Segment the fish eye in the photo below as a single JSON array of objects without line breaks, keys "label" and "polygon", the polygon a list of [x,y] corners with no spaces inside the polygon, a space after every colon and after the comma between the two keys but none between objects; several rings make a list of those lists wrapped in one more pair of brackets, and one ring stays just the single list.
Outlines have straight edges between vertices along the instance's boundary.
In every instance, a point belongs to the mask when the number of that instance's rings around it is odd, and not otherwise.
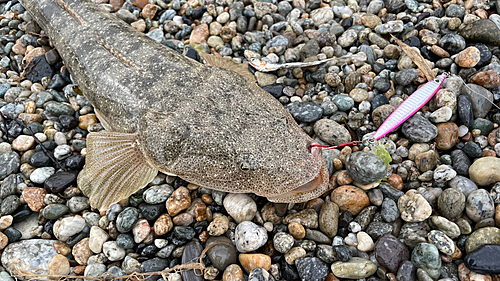
[{"label": "fish eye", "polygon": [[440,83],[440,79],[438,78],[436,78],[435,80],[434,78],[434,82],[439,83]]},{"label": "fish eye", "polygon": [[237,156],[236,163],[237,167],[243,172],[248,173],[257,170],[258,166],[257,160],[256,159],[252,154],[248,153],[242,153]]}]

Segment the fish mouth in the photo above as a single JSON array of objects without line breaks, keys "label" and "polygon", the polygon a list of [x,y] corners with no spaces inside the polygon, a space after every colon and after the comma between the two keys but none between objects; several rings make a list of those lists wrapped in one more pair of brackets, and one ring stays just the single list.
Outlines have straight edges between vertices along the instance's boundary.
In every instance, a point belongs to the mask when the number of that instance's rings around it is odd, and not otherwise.
[{"label": "fish mouth", "polygon": [[325,159],[322,157],[322,153],[320,148],[314,147],[309,147],[311,154],[313,154],[315,162],[321,162],[321,167],[319,172],[315,178],[304,184],[292,190],[282,194],[273,196],[269,196],[267,197],[269,201],[277,203],[296,203],[308,201],[318,197],[328,190],[329,174]]}]

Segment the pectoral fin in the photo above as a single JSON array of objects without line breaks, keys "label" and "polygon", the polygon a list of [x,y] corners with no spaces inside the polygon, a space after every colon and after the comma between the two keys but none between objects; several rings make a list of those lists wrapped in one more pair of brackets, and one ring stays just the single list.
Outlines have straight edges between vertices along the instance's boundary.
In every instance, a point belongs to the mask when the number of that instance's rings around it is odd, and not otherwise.
[{"label": "pectoral fin", "polygon": [[138,146],[140,145],[137,140],[137,134],[122,133],[103,131],[96,133],[90,133],[87,137],[87,154],[85,167],[79,174],[77,182],[79,187],[85,195],[89,198],[91,206],[102,211],[107,209],[109,205],[128,197],[140,189],[144,187],[157,175],[158,171],[148,163]]}]

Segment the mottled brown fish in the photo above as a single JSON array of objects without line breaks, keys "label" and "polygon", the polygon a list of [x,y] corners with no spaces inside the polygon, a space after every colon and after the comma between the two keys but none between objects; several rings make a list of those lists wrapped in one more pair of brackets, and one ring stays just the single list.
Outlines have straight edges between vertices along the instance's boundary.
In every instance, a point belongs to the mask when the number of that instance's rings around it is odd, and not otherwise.
[{"label": "mottled brown fish", "polygon": [[22,4],[49,36],[83,93],[94,106],[96,114],[106,130],[88,135],[86,165],[78,177],[78,185],[85,195],[89,197],[91,206],[104,211],[111,204],[129,196],[149,183],[159,172],[177,175],[186,181],[217,190],[242,193],[254,193],[275,202],[302,202],[319,196],[328,189],[328,170],[320,149],[309,146],[314,142],[297,124],[277,100],[256,85],[235,72],[224,68],[204,65],[185,57],[141,34],[125,23],[89,1],[75,0],[21,0]]}]

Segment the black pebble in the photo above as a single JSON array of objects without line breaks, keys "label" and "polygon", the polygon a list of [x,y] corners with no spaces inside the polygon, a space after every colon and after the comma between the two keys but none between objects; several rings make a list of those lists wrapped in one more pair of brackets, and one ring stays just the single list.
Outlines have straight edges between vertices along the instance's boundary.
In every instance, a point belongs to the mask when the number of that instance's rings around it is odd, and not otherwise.
[{"label": "black pebble", "polygon": [[63,191],[72,184],[74,183],[77,177],[76,173],[72,172],[66,172],[62,171],[64,172],[58,172],[52,175],[46,180],[44,184],[45,188],[49,190],[53,193],[59,193]]},{"label": "black pebble", "polygon": [[[52,160],[42,151],[37,151],[39,152],[36,152],[31,156],[29,161],[30,165],[34,166],[35,167],[42,167],[49,166],[52,164]],[[48,153],[52,154],[51,152]]]},{"label": "black pebble", "polygon": [[47,87],[50,89],[55,89],[53,90],[61,91],[67,83],[67,81],[59,74],[55,74],[52,78]]},{"label": "black pebble", "polygon": [[283,90],[285,86],[284,84],[280,83],[274,83],[276,84],[267,85],[262,87],[262,89],[263,89],[272,95],[273,97],[278,98],[281,96],[282,96]]},{"label": "black pebble", "polygon": [[72,155],[65,160],[65,167],[69,170],[71,170],[78,171],[82,169],[85,163],[85,157],[84,157],[80,155]]},{"label": "black pebble", "polygon": [[44,56],[37,56],[39,57],[35,57],[25,69],[26,73],[27,73],[26,78],[34,83],[40,83],[42,78],[45,77],[52,77],[54,72],[52,68],[47,62]]},{"label": "black pebble", "polygon": [[67,129],[72,129],[78,126],[78,120],[72,116],[66,115],[60,115],[59,117],[59,121],[64,128]]},{"label": "black pebble", "polygon": [[16,223],[24,221],[27,217],[33,213],[33,211],[29,208],[27,204],[24,204],[19,207],[16,210],[12,215],[13,217],[13,223]]}]

